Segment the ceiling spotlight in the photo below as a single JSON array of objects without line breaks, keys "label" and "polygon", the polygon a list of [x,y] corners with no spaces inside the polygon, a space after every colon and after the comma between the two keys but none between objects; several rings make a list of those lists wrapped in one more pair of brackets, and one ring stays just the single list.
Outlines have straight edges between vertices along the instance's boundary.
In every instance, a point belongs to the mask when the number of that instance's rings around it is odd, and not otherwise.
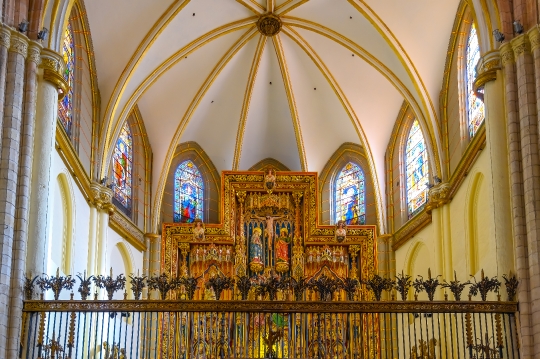
[{"label": "ceiling spotlight", "polygon": [[23,33],[27,32],[29,24],[30,23],[26,20],[23,20],[18,26],[18,31],[22,33]]},{"label": "ceiling spotlight", "polygon": [[497,42],[502,43],[505,39],[505,38],[504,34],[499,31],[499,29],[494,29],[492,33],[493,33],[494,37]]},{"label": "ceiling spotlight", "polygon": [[524,31],[523,25],[521,24],[519,20],[517,20],[513,22],[513,26],[514,32],[518,34],[522,34]]},{"label": "ceiling spotlight", "polygon": [[38,39],[42,41],[46,40],[49,30],[47,28],[43,27],[41,31],[38,32],[37,37]]}]

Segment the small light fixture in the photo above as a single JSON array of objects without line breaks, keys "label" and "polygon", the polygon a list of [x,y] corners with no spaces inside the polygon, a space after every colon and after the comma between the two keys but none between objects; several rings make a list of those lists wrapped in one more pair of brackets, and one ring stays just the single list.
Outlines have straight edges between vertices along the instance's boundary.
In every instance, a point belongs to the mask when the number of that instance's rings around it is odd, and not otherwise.
[{"label": "small light fixture", "polygon": [[425,184],[427,190],[428,188],[428,190],[434,187],[434,184],[428,182],[428,183]]},{"label": "small light fixture", "polygon": [[499,31],[499,29],[494,29],[492,33],[493,33],[494,37],[497,42],[502,43],[505,39],[505,38],[504,34]]},{"label": "small light fixture", "polygon": [[435,182],[435,184],[439,184],[443,182],[442,181],[441,178],[436,175],[434,176],[433,177],[433,178]]},{"label": "small light fixture", "polygon": [[519,20],[515,20],[513,23],[513,28],[515,33],[520,34],[522,34],[524,31],[523,25],[521,24]]},{"label": "small light fixture", "polygon": [[26,20],[23,20],[18,26],[18,31],[22,33],[23,33],[27,32],[29,24],[30,23]]},{"label": "small light fixture", "polygon": [[49,30],[45,27],[43,27],[41,31],[38,32],[37,38],[42,41],[45,41],[48,35]]}]

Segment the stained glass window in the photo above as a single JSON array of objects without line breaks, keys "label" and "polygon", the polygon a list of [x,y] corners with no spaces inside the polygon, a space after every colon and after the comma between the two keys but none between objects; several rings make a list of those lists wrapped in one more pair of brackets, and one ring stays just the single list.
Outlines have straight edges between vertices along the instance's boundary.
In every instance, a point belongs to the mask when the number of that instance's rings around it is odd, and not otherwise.
[{"label": "stained glass window", "polygon": [[470,137],[473,137],[484,120],[485,115],[484,112],[484,103],[474,92],[473,86],[476,76],[476,66],[480,58],[480,49],[476,29],[473,22],[467,41],[466,52],[466,85],[467,93],[466,97],[467,103],[468,128]]},{"label": "stained glass window", "polygon": [[114,197],[125,209],[131,210],[132,190],[133,142],[131,130],[127,121],[122,128],[113,155]]},{"label": "stained glass window", "polygon": [[362,169],[356,164],[349,162],[341,171],[337,177],[335,187],[335,203],[336,207],[335,215],[336,223],[340,220],[344,220],[347,224],[356,225],[365,224],[366,217],[365,192],[365,178]]},{"label": "stained glass window", "polygon": [[415,120],[412,125],[407,138],[405,153],[406,175],[406,194],[408,213],[409,219],[418,212],[427,201],[427,195],[428,173],[429,171],[426,144],[418,120]]},{"label": "stained glass window", "polygon": [[75,60],[75,48],[73,32],[71,24],[69,21],[65,31],[63,45],[63,56],[66,67],[63,75],[69,86],[68,92],[59,103],[58,113],[58,117],[69,136],[71,134],[73,115],[73,92],[74,82]]},{"label": "stained glass window", "polygon": [[197,218],[203,219],[203,197],[204,185],[202,175],[194,163],[190,160],[186,160],[179,165],[176,170],[174,180],[174,222],[191,223]]}]

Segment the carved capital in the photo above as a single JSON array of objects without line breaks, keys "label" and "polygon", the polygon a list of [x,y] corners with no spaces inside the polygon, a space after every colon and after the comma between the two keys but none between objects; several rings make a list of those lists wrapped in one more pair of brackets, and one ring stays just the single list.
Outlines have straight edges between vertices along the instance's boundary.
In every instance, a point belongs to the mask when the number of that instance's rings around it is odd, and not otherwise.
[{"label": "carved capital", "polygon": [[501,59],[497,51],[492,51],[487,53],[482,57],[478,63],[477,67],[477,71],[478,75],[474,82],[473,86],[473,90],[476,92],[486,84],[487,82],[496,80],[497,70],[501,69]]},{"label": "carved capital", "polygon": [[62,56],[59,54],[47,48],[43,48],[41,54],[41,62],[40,67],[43,69],[44,79],[45,80],[55,85],[58,90],[60,101],[66,95],[69,89],[69,86],[67,82],[64,78],[63,74],[65,70],[65,64]]},{"label": "carved capital", "polygon": [[27,57],[28,51],[28,38],[23,34],[14,30],[12,30],[12,34],[11,34],[9,51],[17,53],[21,55],[25,58]]},{"label": "carved capital", "polygon": [[239,203],[244,203],[246,195],[246,191],[237,191],[236,194]]},{"label": "carved capital", "polygon": [[11,41],[10,42],[11,36],[11,29],[5,26],[2,26],[0,29],[0,46],[4,47],[7,49],[11,48],[10,47]]},{"label": "carved capital", "polygon": [[501,58],[502,65],[505,66],[506,64],[510,64],[514,62],[514,51],[513,51],[511,43],[507,42],[507,43],[502,44],[499,49],[499,53]]},{"label": "carved capital", "polygon": [[534,50],[540,47],[540,31],[538,27],[536,26],[532,28],[527,34],[528,35],[531,47],[531,51],[536,51]]},{"label": "carved capital", "polygon": [[38,65],[41,63],[41,51],[43,47],[44,46],[40,43],[35,41],[30,41],[29,44],[27,61],[32,62]]},{"label": "carved capital", "polygon": [[103,210],[108,212],[110,216],[113,214],[115,209],[112,203],[112,198],[113,194],[113,190],[94,182],[90,184],[91,193],[93,198],[91,203],[99,210]]},{"label": "carved capital", "polygon": [[442,206],[450,201],[449,195],[450,193],[451,187],[450,183],[441,183],[429,189],[429,198],[427,206],[426,206],[428,213],[432,210],[438,208]]},{"label": "carved capital", "polygon": [[155,242],[161,238],[161,235],[154,233],[145,233],[144,236],[144,238],[149,239],[151,243]]},{"label": "carved capital", "polygon": [[524,34],[522,34],[511,40],[511,44],[516,57],[516,58],[527,53],[530,53],[530,48],[531,50],[530,43],[528,37]]}]

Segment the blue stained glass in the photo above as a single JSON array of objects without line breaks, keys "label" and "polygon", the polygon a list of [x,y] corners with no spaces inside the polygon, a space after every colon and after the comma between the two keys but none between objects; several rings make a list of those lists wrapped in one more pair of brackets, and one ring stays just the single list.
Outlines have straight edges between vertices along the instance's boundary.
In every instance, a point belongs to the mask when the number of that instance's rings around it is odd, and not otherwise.
[{"label": "blue stained glass", "polygon": [[190,160],[186,160],[177,167],[174,178],[174,222],[191,223],[197,218],[203,219],[203,199],[204,185],[202,175],[194,163]]},{"label": "blue stained glass", "polygon": [[124,207],[129,210],[131,209],[132,188],[133,144],[131,130],[127,122],[126,122],[122,128],[113,155],[114,195],[115,199]]},{"label": "blue stained glass", "polygon": [[63,56],[66,67],[64,73],[64,78],[67,82],[69,86],[68,92],[59,103],[58,112],[58,117],[68,135],[71,135],[73,116],[73,92],[74,82],[75,60],[75,48],[73,32],[71,24],[69,21],[65,31],[63,45]]},{"label": "blue stained glass", "polygon": [[349,225],[358,225],[365,224],[366,218],[365,191],[365,179],[363,171],[358,165],[349,162],[341,171],[336,179],[335,190],[335,219],[336,223],[340,220],[344,221]]},{"label": "blue stained glass", "polygon": [[406,193],[408,216],[410,218],[420,210],[427,200],[427,189],[429,169],[426,145],[418,120],[415,120],[412,125],[407,138],[405,154],[406,174]]},{"label": "blue stained glass", "polygon": [[480,51],[477,33],[473,22],[467,41],[466,52],[466,85],[467,93],[466,97],[467,103],[468,128],[470,137],[473,137],[484,120],[485,116],[484,109],[484,103],[474,92],[473,86],[476,76],[476,66],[480,58]]}]

